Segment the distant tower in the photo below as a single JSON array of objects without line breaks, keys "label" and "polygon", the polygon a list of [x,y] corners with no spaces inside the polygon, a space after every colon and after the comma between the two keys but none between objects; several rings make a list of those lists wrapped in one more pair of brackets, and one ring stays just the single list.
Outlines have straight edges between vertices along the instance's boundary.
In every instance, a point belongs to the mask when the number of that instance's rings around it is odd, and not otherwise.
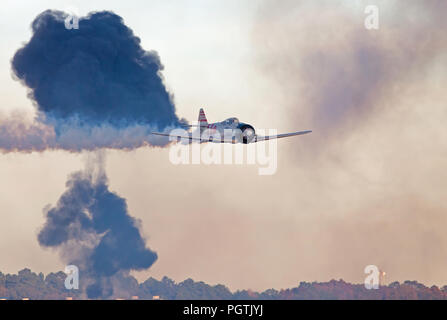
[{"label": "distant tower", "polygon": [[386,286],[385,278],[386,276],[386,272],[382,270],[380,270],[379,277],[379,285],[382,286]]}]

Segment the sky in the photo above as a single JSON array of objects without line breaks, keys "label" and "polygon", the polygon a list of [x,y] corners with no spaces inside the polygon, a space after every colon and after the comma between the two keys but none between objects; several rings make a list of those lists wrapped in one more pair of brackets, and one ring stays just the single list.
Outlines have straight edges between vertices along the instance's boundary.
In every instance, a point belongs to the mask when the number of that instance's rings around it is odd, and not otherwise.
[{"label": "sky", "polygon": [[[170,277],[177,281],[191,278],[213,284],[222,283],[233,289],[277,289],[295,286],[302,281],[326,281],[334,279],[363,283],[365,266],[372,264],[387,272],[387,281],[417,280],[427,285],[447,285],[447,248],[445,191],[447,186],[445,160],[447,155],[446,110],[447,51],[443,33],[445,22],[441,14],[447,5],[441,1],[312,1],[239,1],[5,1],[0,21],[0,117],[8,117],[18,110],[32,116],[34,106],[27,96],[27,89],[11,76],[11,57],[31,37],[30,22],[45,9],[77,9],[80,15],[96,10],[113,10],[140,39],[143,49],[157,51],[164,66],[163,75],[167,88],[173,93],[178,116],[195,121],[200,107],[204,108],[210,122],[234,116],[259,128],[274,128],[281,132],[313,129],[312,135],[278,140],[278,171],[272,176],[259,176],[257,167],[248,165],[173,165],[169,160],[169,149],[145,147],[130,151],[107,150],[105,160],[110,189],[126,199],[130,214],[141,221],[141,229],[151,249],[157,252],[159,258],[149,270],[133,273],[138,279]],[[87,154],[62,151],[47,151],[39,153],[0,153],[0,271],[14,273],[25,267],[44,273],[65,269],[56,251],[39,247],[37,236],[45,220],[43,208],[55,204],[64,190],[68,174],[83,168]],[[380,9],[380,30],[366,30],[364,7],[375,3]]]}]

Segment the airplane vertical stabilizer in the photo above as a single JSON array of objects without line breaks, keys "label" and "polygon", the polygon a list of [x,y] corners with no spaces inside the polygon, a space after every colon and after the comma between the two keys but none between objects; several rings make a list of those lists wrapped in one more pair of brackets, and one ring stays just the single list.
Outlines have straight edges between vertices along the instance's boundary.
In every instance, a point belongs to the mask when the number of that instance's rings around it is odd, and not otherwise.
[{"label": "airplane vertical stabilizer", "polygon": [[208,126],[208,122],[204,111],[203,108],[200,108],[198,120],[200,128],[200,132],[204,131]]}]

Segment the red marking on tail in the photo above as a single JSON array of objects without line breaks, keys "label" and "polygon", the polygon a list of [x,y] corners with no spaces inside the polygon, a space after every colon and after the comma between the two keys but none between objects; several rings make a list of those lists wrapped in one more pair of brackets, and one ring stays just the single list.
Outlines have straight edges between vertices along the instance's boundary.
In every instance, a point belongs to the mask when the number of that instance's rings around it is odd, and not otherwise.
[{"label": "red marking on tail", "polygon": [[203,109],[201,108],[199,112],[198,122],[200,123],[200,126],[207,126],[208,124],[208,122],[205,114]]}]

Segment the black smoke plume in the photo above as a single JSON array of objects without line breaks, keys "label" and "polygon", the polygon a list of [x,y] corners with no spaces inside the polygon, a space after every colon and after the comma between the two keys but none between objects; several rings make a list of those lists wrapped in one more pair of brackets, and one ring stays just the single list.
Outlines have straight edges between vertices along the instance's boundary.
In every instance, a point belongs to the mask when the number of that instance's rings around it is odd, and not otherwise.
[{"label": "black smoke plume", "polygon": [[18,125],[16,120],[3,119],[0,123],[0,132],[4,132],[5,136],[0,142],[0,147],[3,151],[24,150],[44,150],[50,148],[59,148],[78,151],[84,149],[90,150],[103,147],[116,148],[135,148],[146,144],[159,145],[166,143],[149,134],[152,129],[162,130],[177,126],[182,122],[176,115],[173,97],[166,88],[161,73],[163,66],[156,51],[145,51],[140,44],[140,40],[124,23],[121,17],[109,11],[91,13],[85,17],[79,17],[78,29],[66,29],[65,22],[69,14],[59,11],[47,10],[36,17],[32,24],[32,36],[29,42],[16,52],[12,60],[13,75],[29,88],[29,96],[33,101],[36,108],[36,119],[32,125]]},{"label": "black smoke plume", "polygon": [[103,156],[99,154],[96,158],[89,160],[89,164],[86,170],[72,174],[66,183],[67,189],[60,198],[56,206],[45,209],[46,221],[44,226],[38,235],[38,240],[41,246],[57,248],[65,263],[78,266],[80,273],[80,284],[86,291],[88,298],[108,298],[115,294],[114,289],[128,279],[129,270],[141,270],[149,268],[157,259],[157,254],[146,247],[145,241],[140,233],[138,221],[129,215],[126,200],[109,190],[106,176],[104,172]]}]

